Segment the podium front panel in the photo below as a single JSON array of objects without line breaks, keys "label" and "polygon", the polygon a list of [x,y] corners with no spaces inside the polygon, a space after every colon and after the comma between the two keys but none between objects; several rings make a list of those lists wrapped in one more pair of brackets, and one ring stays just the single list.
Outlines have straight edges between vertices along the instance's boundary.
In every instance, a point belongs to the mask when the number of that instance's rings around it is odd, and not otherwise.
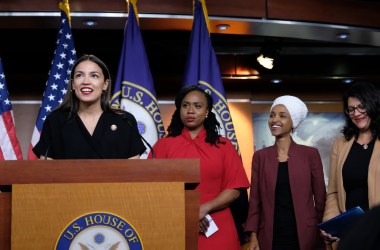
[{"label": "podium front panel", "polygon": [[[87,215],[90,219],[86,218],[87,224],[94,224],[99,223],[103,220],[100,216],[96,218],[89,216],[104,212],[122,218],[134,229],[140,240],[144,249],[185,249],[185,193],[183,183],[171,182],[152,182],[146,183],[142,182],[136,183],[101,183],[79,184],[19,184],[13,185],[12,196],[12,219],[11,238],[12,250],[47,250],[56,249],[58,240],[64,236],[75,244],[75,239],[85,231],[79,226],[74,226],[75,230],[67,230],[68,226],[76,220]],[[83,249],[78,244],[77,248],[74,244],[71,249]]]}]

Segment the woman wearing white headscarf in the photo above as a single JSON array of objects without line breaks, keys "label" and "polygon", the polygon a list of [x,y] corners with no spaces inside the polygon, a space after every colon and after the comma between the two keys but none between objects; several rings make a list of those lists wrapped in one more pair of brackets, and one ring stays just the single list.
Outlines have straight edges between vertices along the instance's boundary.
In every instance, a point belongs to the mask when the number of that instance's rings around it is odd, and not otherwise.
[{"label": "woman wearing white headscarf", "polygon": [[252,162],[252,170],[249,211],[246,223],[245,231],[251,233],[251,238],[248,249],[253,250],[309,250],[318,249],[323,246],[316,225],[322,221],[326,196],[323,168],[319,152],[316,148],[300,145],[293,141],[292,134],[295,130],[306,117],[308,110],[306,106],[298,97],[285,95],[277,98],[272,105],[268,121],[269,128],[275,139],[274,145],[255,152]]}]

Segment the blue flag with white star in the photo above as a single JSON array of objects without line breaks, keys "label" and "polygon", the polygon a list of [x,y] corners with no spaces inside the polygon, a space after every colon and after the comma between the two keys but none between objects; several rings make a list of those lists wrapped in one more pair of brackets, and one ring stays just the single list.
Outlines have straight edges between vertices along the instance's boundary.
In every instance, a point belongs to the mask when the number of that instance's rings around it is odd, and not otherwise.
[{"label": "blue flag with white star", "polygon": [[43,123],[49,113],[59,105],[63,100],[70,82],[70,75],[72,67],[76,59],[76,53],[68,16],[64,10],[61,11],[60,25],[56,43],[56,49],[54,53],[54,58],[51,64],[51,68],[49,72],[45,90],[37,119],[28,153],[28,159],[37,159],[32,150],[32,149],[39,140],[40,135],[43,125]]}]

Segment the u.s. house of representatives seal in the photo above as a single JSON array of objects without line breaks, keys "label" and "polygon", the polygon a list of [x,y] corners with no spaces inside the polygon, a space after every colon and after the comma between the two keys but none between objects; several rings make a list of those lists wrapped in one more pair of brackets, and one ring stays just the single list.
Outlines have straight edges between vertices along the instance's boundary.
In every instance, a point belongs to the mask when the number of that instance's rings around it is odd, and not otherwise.
[{"label": "u.s. house of representatives seal", "polygon": [[144,249],[139,235],[132,225],[122,218],[116,215],[105,212],[96,212],[81,216],[73,221],[63,230],[58,239],[55,248],[57,250],[140,250]]}]

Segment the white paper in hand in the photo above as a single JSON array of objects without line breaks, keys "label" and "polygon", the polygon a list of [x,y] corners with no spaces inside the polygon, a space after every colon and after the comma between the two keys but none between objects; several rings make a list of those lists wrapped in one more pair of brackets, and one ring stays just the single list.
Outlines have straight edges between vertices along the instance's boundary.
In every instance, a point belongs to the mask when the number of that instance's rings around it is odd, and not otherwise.
[{"label": "white paper in hand", "polygon": [[211,236],[213,234],[218,231],[218,227],[217,226],[210,215],[208,214],[204,217],[207,218],[209,222],[209,226],[206,232],[204,233],[207,238]]}]

